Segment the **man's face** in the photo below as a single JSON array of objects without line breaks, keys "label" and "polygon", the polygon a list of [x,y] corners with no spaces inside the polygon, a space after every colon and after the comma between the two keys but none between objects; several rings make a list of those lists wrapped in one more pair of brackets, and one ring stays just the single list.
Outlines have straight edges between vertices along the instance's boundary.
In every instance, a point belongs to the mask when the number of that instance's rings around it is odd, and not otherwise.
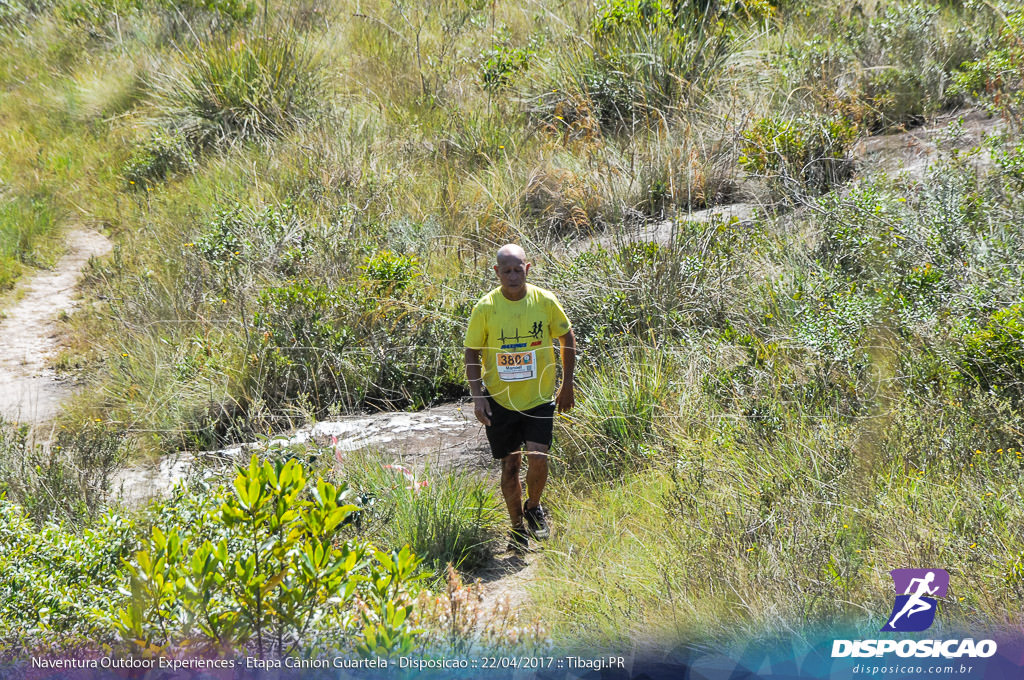
[{"label": "man's face", "polygon": [[519,292],[525,285],[530,264],[515,256],[506,256],[499,259],[497,264],[494,268],[502,287],[506,292],[513,293]]}]

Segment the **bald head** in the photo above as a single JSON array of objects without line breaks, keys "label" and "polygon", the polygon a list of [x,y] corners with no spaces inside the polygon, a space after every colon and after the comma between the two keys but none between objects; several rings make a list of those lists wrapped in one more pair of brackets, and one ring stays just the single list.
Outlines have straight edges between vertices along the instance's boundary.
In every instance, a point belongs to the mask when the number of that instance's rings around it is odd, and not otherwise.
[{"label": "bald head", "polygon": [[501,284],[502,293],[507,299],[515,301],[523,298],[526,293],[526,278],[530,268],[530,263],[526,263],[525,252],[518,244],[506,244],[497,251],[497,263],[494,267],[495,272]]},{"label": "bald head", "polygon": [[500,266],[503,261],[511,258],[515,258],[522,263],[526,263],[526,255],[524,249],[519,245],[510,243],[503,246],[497,251],[497,262]]}]

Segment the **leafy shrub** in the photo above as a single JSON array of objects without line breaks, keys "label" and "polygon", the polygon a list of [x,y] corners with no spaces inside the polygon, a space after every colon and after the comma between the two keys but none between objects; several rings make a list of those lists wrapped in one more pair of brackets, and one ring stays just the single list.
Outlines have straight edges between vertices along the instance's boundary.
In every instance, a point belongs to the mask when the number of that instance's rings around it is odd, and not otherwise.
[{"label": "leafy shrub", "polygon": [[603,37],[624,29],[644,29],[673,23],[674,16],[672,6],[659,0],[605,0],[598,6],[596,15],[592,21],[593,34],[597,37]]},{"label": "leafy shrub", "polygon": [[225,31],[250,20],[256,13],[256,3],[252,0],[155,0],[145,3],[140,0],[65,0],[58,4],[58,14],[64,21],[87,28],[96,37],[117,35],[121,23],[131,14],[146,11],[155,15],[162,20],[164,31],[172,40],[184,33],[193,39],[198,34],[209,33],[206,29]]},{"label": "leafy shrub", "polygon": [[952,10],[957,28],[951,31],[942,29],[940,23],[941,13],[939,5],[922,2],[888,3],[868,20],[860,12],[832,19],[825,34],[798,48],[790,47],[791,57],[796,65],[798,81],[805,85],[823,109],[844,115],[863,129],[876,131],[921,123],[927,115],[952,106],[960,102],[960,94],[948,87],[952,68],[975,54],[980,47],[979,40],[968,27],[977,21],[977,8],[961,7]]},{"label": "leafy shrub", "polygon": [[341,538],[357,507],[349,502],[347,486],[309,480],[303,466],[294,460],[261,461],[254,455],[247,466],[239,468],[231,492],[221,486],[204,499],[205,511],[193,524],[156,524],[138,552],[126,563],[124,576],[130,583],[130,601],[116,608],[111,623],[127,646],[148,649],[175,644],[221,651],[252,644],[259,655],[290,655],[348,647],[371,653],[406,653],[412,649],[415,632],[404,624],[412,608],[410,589],[419,560],[405,548],[387,554],[365,544]]},{"label": "leafy shrub", "polygon": [[43,640],[69,647],[110,641],[111,633],[101,614],[117,596],[111,589],[123,560],[134,551],[137,542],[132,524],[116,514],[105,514],[79,533],[70,532],[64,527],[49,523],[38,529],[24,508],[0,496],[0,647],[8,651],[36,648]]},{"label": "leafy shrub", "polygon": [[962,339],[966,373],[974,377],[982,388],[999,388],[1019,398],[1024,397],[1024,305],[1015,304],[994,313],[984,325],[966,333]]},{"label": "leafy shrub", "polygon": [[164,83],[162,97],[166,117],[174,128],[181,131],[197,148],[218,147],[245,141],[276,137],[312,119],[328,99],[325,65],[309,44],[296,36],[278,36],[240,38],[231,42],[226,38],[215,39],[206,46],[186,55],[186,71],[180,78]]},{"label": "leafy shrub", "polygon": [[257,4],[252,0],[162,0],[165,6],[184,12],[186,16],[200,12],[205,12],[229,24],[245,22],[253,18],[256,14]]},{"label": "leafy shrub", "polygon": [[[346,355],[346,350],[353,342],[349,330],[342,320],[349,303],[339,291],[306,280],[267,288],[260,293],[257,302],[259,310],[254,315],[253,324],[258,340],[260,361],[250,375],[250,389],[252,397],[264,400],[273,410],[286,405],[302,396],[312,400],[311,404],[320,414],[339,397],[358,402],[365,393],[365,381],[358,380],[350,387],[346,364],[359,354]],[[353,386],[355,394],[348,393]]]},{"label": "leafy shrub", "polygon": [[0,27],[7,25],[13,25],[19,23],[27,11],[24,6],[15,0],[0,0]]},{"label": "leafy shrub", "polygon": [[984,101],[994,110],[1012,116],[1019,121],[1024,107],[1024,11],[1016,9],[1007,13],[995,45],[977,60],[965,62],[954,75],[954,90]]},{"label": "leafy shrub", "polygon": [[289,203],[254,209],[237,206],[217,212],[203,234],[198,237],[194,244],[197,253],[216,270],[223,269],[227,275],[243,276],[244,281],[234,280],[230,284],[249,283],[248,277],[272,274],[288,276],[295,274],[308,246],[308,237],[305,223]]},{"label": "leafy shrub", "polygon": [[482,87],[489,92],[494,93],[510,87],[515,78],[528,69],[530,63],[536,52],[533,43],[525,47],[517,47],[511,44],[511,39],[506,30],[496,36],[496,45],[480,55],[480,78]]},{"label": "leafy shrub", "polygon": [[141,0],[68,0],[57,4],[57,13],[60,18],[69,23],[87,28],[90,32],[97,36],[105,34],[109,23],[117,16],[127,14],[142,8]]},{"label": "leafy shrub", "polygon": [[157,133],[137,148],[122,167],[121,174],[130,187],[139,190],[146,190],[165,180],[170,175],[187,172],[194,168],[196,160],[193,150],[185,138],[179,134],[168,135]]},{"label": "leafy shrub", "polygon": [[375,252],[367,258],[361,268],[364,272],[364,278],[379,295],[388,292],[400,292],[407,288],[420,273],[417,269],[418,261],[415,256],[401,254],[396,254],[389,250],[383,249]]},{"label": "leafy shrub", "polygon": [[765,178],[776,193],[789,197],[819,194],[850,177],[853,167],[849,152],[856,133],[854,126],[843,117],[819,117],[802,116],[795,118],[768,117],[760,120],[744,134],[744,145],[738,162],[750,174]]}]

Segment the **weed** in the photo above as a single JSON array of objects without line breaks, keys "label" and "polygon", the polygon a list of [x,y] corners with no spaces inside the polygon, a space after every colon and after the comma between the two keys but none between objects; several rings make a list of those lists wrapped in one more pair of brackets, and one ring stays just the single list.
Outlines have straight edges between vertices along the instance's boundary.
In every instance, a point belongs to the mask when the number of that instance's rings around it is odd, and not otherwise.
[{"label": "weed", "polygon": [[24,507],[27,514],[37,523],[56,520],[80,523],[97,514],[106,504],[113,474],[127,457],[127,442],[124,434],[101,424],[87,423],[73,429],[61,429],[51,443],[37,442],[27,426],[0,421],[0,470],[4,481],[0,483],[0,491]]}]

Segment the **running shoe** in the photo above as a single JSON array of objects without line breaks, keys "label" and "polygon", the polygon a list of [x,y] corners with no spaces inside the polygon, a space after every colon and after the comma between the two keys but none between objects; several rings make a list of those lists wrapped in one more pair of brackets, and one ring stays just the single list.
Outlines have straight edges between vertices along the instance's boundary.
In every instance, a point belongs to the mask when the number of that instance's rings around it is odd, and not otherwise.
[{"label": "running shoe", "polygon": [[523,512],[527,527],[531,535],[537,539],[547,539],[550,535],[550,530],[546,518],[546,513],[542,505],[538,504],[535,508],[527,508],[526,502],[524,502]]}]

